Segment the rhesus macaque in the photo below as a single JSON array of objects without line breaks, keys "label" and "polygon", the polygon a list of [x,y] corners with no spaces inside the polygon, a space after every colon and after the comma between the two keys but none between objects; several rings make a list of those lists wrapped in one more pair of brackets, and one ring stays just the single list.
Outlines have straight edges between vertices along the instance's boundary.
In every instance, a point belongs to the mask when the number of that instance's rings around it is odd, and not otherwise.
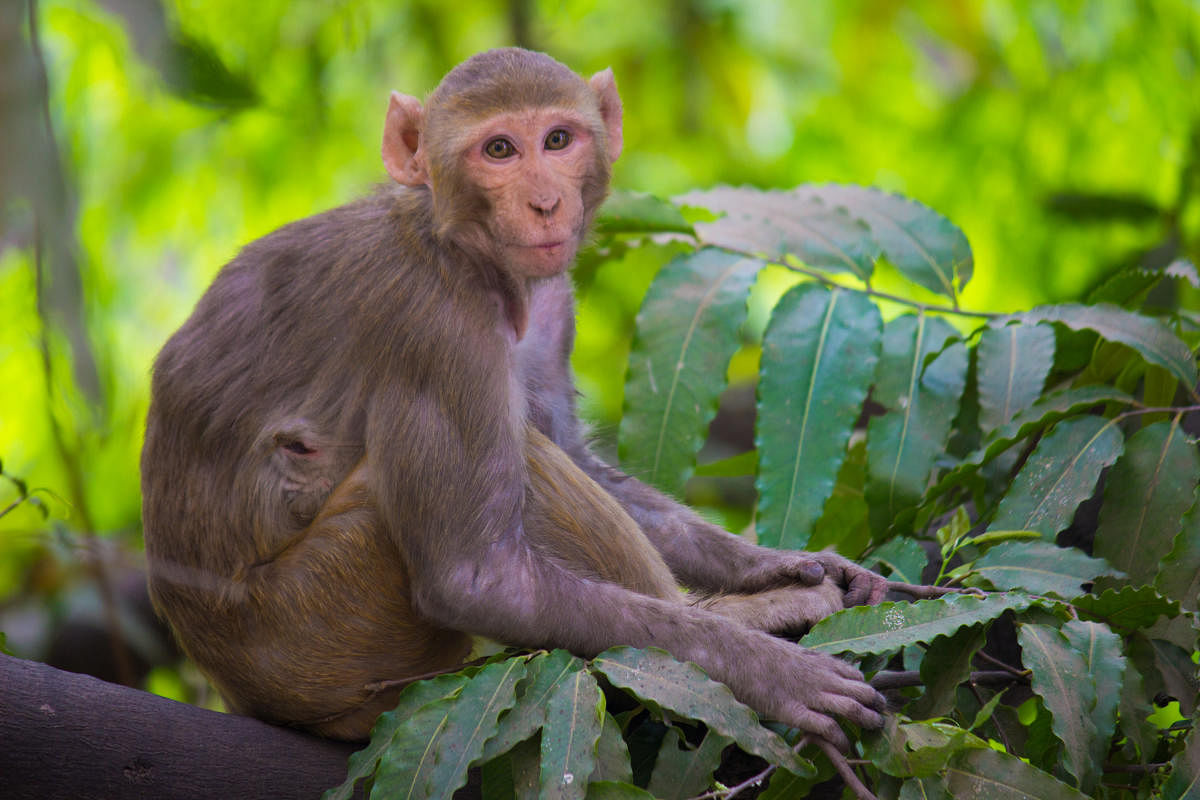
[{"label": "rhesus macaque", "polygon": [[568,360],[574,336],[572,289],[566,272],[608,187],[610,168],[622,148],[621,105],[611,70],[585,80],[544,54],[504,48],[473,57],[449,73],[425,103],[393,92],[383,136],[383,162],[396,184],[368,198],[292,224],[248,245],[226,266],[157,359],[142,463],[145,531],[152,595],[184,647],[235,710],[339,738],[364,738],[406,680],[460,665],[477,635],[512,645],[565,648],[586,657],[618,644],[658,646],[699,665],[763,715],[847,745],[833,714],[867,727],[881,725],[882,699],[852,666],[769,634],[804,628],[839,607],[882,599],[886,581],[834,554],[763,549],[703,521],[689,510],[598,460],[583,441]]}]

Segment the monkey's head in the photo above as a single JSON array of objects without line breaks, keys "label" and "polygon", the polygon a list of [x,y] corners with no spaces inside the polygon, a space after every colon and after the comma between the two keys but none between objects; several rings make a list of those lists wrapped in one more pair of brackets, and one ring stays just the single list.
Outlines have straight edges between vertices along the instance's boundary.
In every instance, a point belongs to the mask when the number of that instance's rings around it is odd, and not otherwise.
[{"label": "monkey's head", "polygon": [[587,81],[547,55],[515,48],[486,51],[460,64],[444,78],[423,107],[416,98],[392,92],[383,137],[383,160],[391,177],[402,185],[427,188],[432,194],[436,234],[484,257],[491,258],[516,277],[545,277],[568,268],[608,187],[611,165],[622,148],[621,105],[611,70],[600,72]]}]

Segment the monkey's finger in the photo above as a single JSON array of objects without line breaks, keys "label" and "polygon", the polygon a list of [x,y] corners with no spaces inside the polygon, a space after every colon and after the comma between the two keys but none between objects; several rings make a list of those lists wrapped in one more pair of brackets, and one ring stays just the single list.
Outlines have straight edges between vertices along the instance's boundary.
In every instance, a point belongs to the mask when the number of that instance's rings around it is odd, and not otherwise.
[{"label": "monkey's finger", "polygon": [[817,585],[826,577],[826,568],[816,560],[808,559],[799,559],[791,564],[786,570],[786,575],[805,585]]},{"label": "monkey's finger", "polygon": [[830,742],[840,751],[844,753],[849,751],[850,743],[848,738],[833,718],[802,705],[793,704],[786,709],[784,722],[810,734],[814,734]]}]

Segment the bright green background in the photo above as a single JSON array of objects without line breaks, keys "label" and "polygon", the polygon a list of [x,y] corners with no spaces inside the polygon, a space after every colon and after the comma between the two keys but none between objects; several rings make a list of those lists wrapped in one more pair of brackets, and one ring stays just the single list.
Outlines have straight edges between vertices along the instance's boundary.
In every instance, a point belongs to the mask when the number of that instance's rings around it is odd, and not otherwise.
[{"label": "bright green background", "polygon": [[[110,0],[101,3],[53,0],[37,4],[50,85],[50,112],[71,193],[79,200],[78,241],[88,339],[102,388],[93,398],[78,390],[61,333],[52,332],[52,393],[42,361],[28,205],[14,195],[0,196],[0,452],[5,472],[56,491],[77,509],[51,501],[52,521],[66,537],[56,540],[33,509],[23,508],[0,519],[0,600],[54,596],[71,581],[58,577],[55,541],[74,542],[82,520],[137,551],[140,525],[137,465],[152,357],[219,268],[242,244],[287,221],[345,202],[385,178],[377,152],[389,90],[425,95],[448,68],[479,49],[518,42],[547,51],[584,74],[612,66],[625,103],[625,152],[616,168],[615,185],[666,196],[721,183],[787,187],[801,182],[852,181],[905,193],[943,212],[965,230],[974,248],[977,271],[962,300],[968,308],[1004,311],[1081,297],[1103,275],[1178,232],[1195,260],[1200,217],[1196,194],[1200,129],[1200,4],[1187,0],[746,2],[687,0],[521,2],[190,0]],[[610,436],[620,409],[621,367],[633,314],[659,260],[635,258],[602,267],[582,305],[577,363],[587,414]],[[1133,201],[1122,218],[1085,221],[1050,209],[1063,191],[1113,195]],[[73,490],[67,465],[75,465],[81,483]],[[0,486],[0,509],[13,497]]]}]

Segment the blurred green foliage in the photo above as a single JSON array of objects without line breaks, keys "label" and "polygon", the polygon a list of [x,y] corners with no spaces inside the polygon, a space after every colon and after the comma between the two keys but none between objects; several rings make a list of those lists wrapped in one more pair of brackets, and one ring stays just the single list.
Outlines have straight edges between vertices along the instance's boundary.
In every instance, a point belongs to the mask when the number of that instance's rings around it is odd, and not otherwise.
[{"label": "blurred green foliage", "polygon": [[[670,195],[723,183],[785,188],[802,182],[840,181],[880,186],[921,200],[960,224],[972,242],[977,266],[963,306],[1001,312],[1080,297],[1118,266],[1197,254],[1200,238],[1200,10],[1194,0],[876,0],[736,3],[729,0],[649,0],[635,4],[590,0],[435,3],[431,0],[261,0],[16,0],[0,11],[0,451],[6,472],[62,496],[46,498],[52,523],[67,534],[100,533],[136,551],[139,528],[138,460],[151,360],[219,268],[244,243],[290,220],[348,201],[385,178],[376,153],[389,89],[425,95],[448,68],[479,49],[514,43],[545,50],[585,74],[611,65],[621,88],[626,114],[625,151],[614,174],[617,187]],[[611,440],[621,406],[622,371],[633,315],[663,254],[643,250],[600,265],[583,292],[576,363],[588,415]],[[0,518],[0,611],[24,598],[51,598],[71,584],[38,507],[24,503]],[[32,655],[38,640],[2,623],[12,649]],[[1196,293],[1185,288],[1160,302],[1195,304]],[[0,509],[14,499],[2,485]]]}]

